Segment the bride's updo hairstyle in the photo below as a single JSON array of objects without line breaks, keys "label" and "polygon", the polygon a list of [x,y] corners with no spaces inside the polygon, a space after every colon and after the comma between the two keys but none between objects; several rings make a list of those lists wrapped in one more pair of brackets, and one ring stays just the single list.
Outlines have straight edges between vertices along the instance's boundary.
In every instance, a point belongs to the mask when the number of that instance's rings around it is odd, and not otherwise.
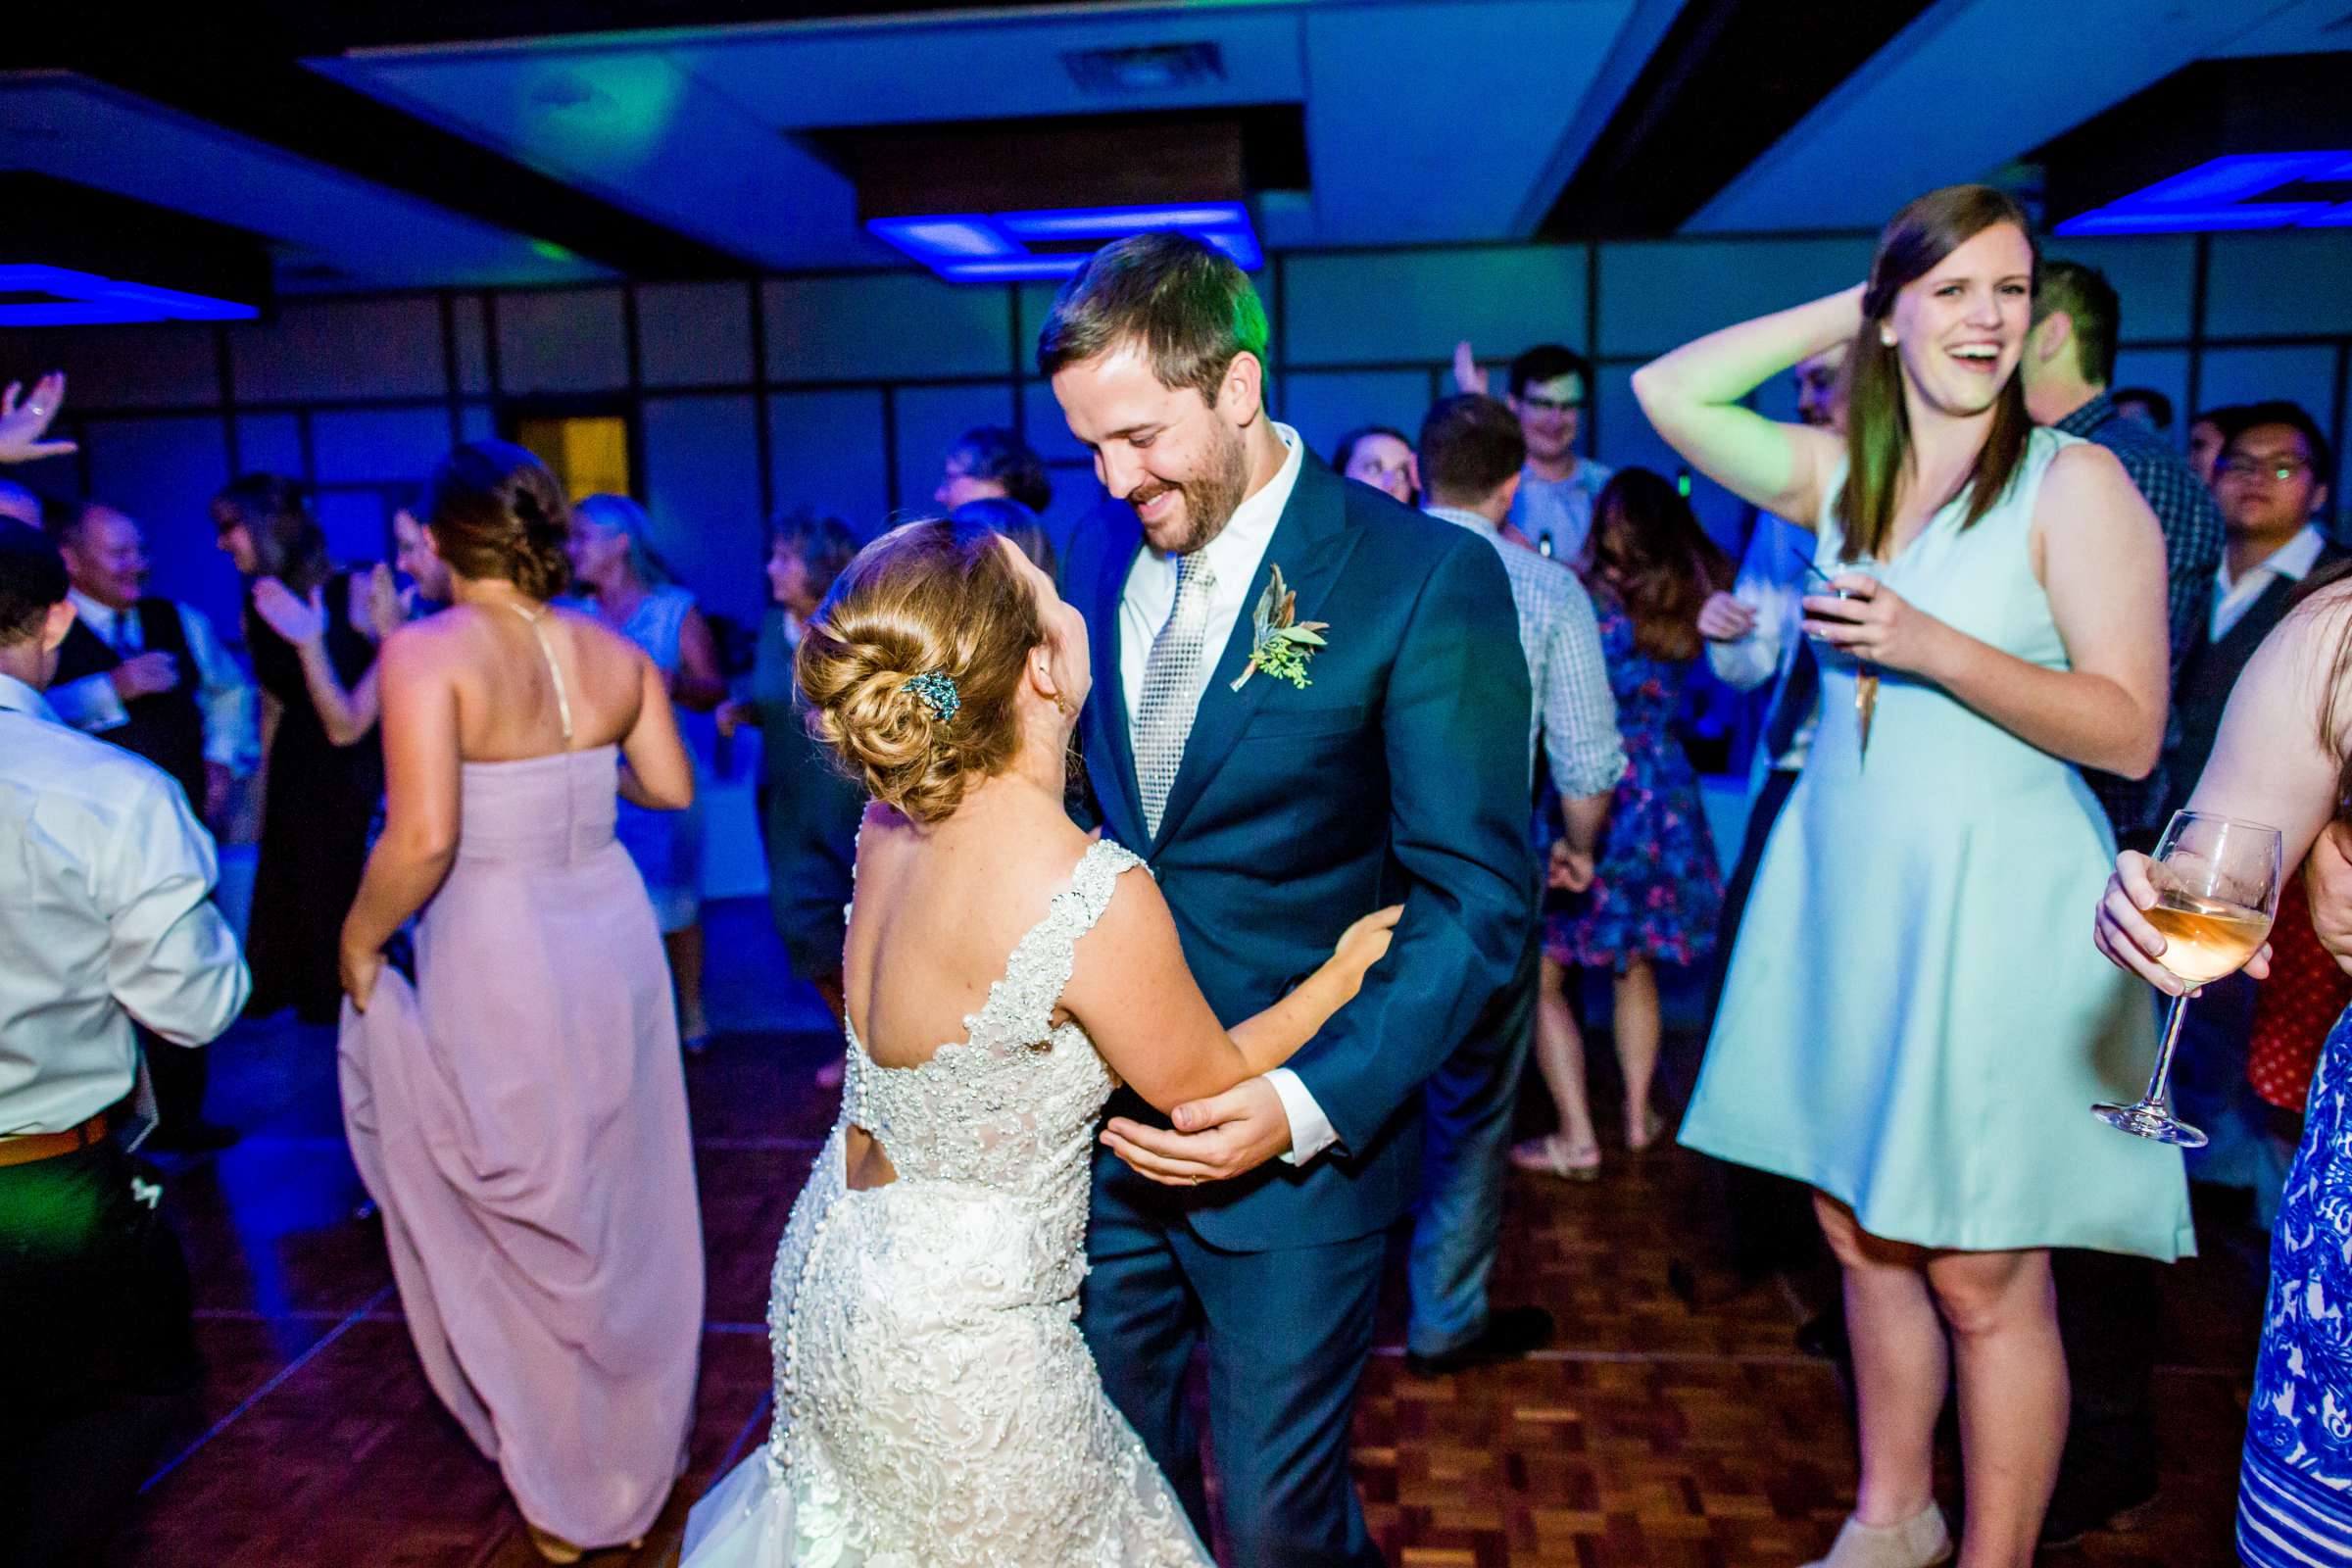
[{"label": "bride's updo hairstyle", "polygon": [[1030,652],[1048,640],[1034,592],[1009,561],[997,531],[981,523],[932,519],[904,524],[862,549],[843,572],[809,620],[795,660],[798,684],[811,707],[809,729],[875,797],[917,823],[936,823],[954,812],[971,784],[1003,772],[1020,746],[1016,699]]},{"label": "bride's updo hairstyle", "polygon": [[540,460],[522,447],[502,441],[482,441],[458,446],[435,467],[418,500],[418,512],[444,562],[459,575],[473,580],[507,580],[530,598],[546,601],[563,594],[572,579],[567,545],[570,529],[568,506],[560,482]]}]

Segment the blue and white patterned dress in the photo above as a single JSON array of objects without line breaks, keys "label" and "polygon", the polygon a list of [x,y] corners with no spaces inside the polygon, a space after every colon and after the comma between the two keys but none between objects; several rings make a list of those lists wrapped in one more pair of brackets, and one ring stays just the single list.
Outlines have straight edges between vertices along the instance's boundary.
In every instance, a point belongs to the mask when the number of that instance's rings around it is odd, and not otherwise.
[{"label": "blue and white patterned dress", "polygon": [[2239,1556],[2255,1568],[2309,1568],[2313,1564],[2352,1564],[2352,1009],[2336,1021],[2322,1054],[2308,1102],[2305,1131],[2287,1179],[2274,1234],[2271,1283],[2244,1449],[2237,1530]]}]

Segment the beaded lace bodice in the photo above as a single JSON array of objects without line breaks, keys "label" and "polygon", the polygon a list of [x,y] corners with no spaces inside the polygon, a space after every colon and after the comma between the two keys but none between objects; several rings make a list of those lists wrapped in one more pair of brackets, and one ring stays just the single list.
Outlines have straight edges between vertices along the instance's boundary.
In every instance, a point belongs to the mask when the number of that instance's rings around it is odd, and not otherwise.
[{"label": "beaded lace bodice", "polygon": [[[1211,1568],[1210,1560],[1131,1427],[1108,1402],[1076,1324],[1095,1124],[1115,1080],[1080,1026],[1052,1022],[1082,938],[1109,904],[1117,877],[1142,862],[1106,841],[1091,846],[1040,922],[1023,937],[960,1041],[914,1067],[878,1067],[850,1028],[843,1110],[787,1225],[771,1284],[777,1416],[759,1475],[731,1479],[710,1501],[720,1518],[687,1568],[819,1564],[832,1568]],[[845,1131],[855,1125],[875,1136],[898,1175],[883,1187],[852,1191],[844,1181]]]},{"label": "beaded lace bodice", "polygon": [[963,1019],[967,1037],[913,1067],[886,1067],[873,1062],[851,1023],[841,1123],[865,1129],[881,1144],[901,1181],[970,1184],[1033,1205],[1045,1254],[1037,1259],[1074,1294],[1087,1213],[1087,1177],[1096,1121],[1115,1080],[1077,1023],[1052,1021],[1074,965],[1076,944],[1108,905],[1118,875],[1142,862],[1117,844],[1098,842],[1081,858],[1068,887],[1054,898],[1045,916],[1020,940],[978,1011]]}]

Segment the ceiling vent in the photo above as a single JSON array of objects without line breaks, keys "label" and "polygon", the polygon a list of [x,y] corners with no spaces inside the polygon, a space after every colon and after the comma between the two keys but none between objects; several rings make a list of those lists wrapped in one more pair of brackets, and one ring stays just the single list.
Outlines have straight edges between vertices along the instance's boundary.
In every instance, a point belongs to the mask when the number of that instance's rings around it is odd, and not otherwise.
[{"label": "ceiling vent", "polygon": [[1084,92],[1109,97],[1164,93],[1225,81],[1225,73],[1219,45],[1203,41],[1063,52],[1062,60],[1076,85]]}]

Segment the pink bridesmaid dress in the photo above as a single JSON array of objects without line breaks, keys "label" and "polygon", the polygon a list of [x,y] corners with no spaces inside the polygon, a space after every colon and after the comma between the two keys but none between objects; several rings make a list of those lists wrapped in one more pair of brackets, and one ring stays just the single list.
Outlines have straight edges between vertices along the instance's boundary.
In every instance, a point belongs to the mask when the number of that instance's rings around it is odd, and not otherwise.
[{"label": "pink bridesmaid dress", "polygon": [[403,1307],[430,1385],[504,1478],[526,1520],[584,1548],[623,1543],[647,1534],[680,1471],[696,1379],[706,1276],[671,985],[645,884],[613,835],[617,757],[610,747],[464,767],[461,845],[453,872],[417,920],[416,987],[386,969],[364,1015],[345,1005],[340,1052],[345,1124],[364,1182],[380,1206]]}]

